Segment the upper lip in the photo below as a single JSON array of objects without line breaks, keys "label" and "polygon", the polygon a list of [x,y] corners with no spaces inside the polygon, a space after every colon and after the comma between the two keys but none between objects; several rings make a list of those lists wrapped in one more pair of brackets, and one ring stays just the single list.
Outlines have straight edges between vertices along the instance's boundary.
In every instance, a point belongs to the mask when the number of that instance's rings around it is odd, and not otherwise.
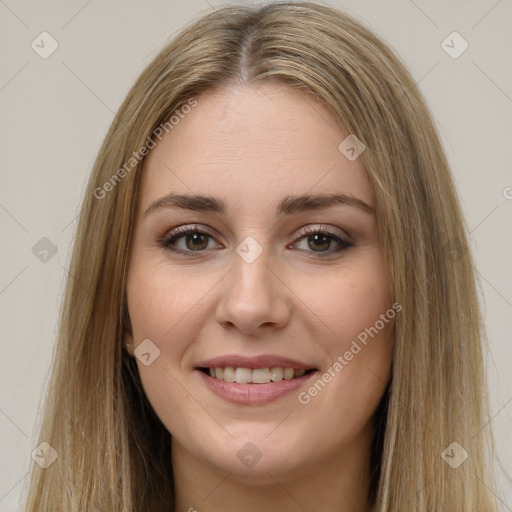
[{"label": "upper lip", "polygon": [[198,368],[231,367],[240,368],[240,367],[252,369],[270,367],[292,368],[297,370],[304,369],[315,369],[314,366],[300,361],[277,355],[259,355],[255,356],[229,355],[224,355],[200,362],[195,366]]}]

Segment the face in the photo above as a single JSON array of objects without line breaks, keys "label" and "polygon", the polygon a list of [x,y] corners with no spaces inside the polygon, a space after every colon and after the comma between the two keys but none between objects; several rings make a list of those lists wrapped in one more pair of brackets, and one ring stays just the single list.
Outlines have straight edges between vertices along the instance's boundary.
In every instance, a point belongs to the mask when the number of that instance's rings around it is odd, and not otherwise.
[{"label": "face", "polygon": [[127,280],[127,299],[133,334],[126,340],[133,346],[145,394],[173,438],[173,449],[183,457],[236,475],[283,474],[305,471],[349,452],[352,446],[368,445],[372,430],[371,417],[383,393],[390,373],[394,311],[374,214],[375,199],[361,158],[349,159],[338,147],[349,134],[318,102],[283,85],[269,84],[212,90],[195,99],[199,102],[151,151],[145,160]]}]

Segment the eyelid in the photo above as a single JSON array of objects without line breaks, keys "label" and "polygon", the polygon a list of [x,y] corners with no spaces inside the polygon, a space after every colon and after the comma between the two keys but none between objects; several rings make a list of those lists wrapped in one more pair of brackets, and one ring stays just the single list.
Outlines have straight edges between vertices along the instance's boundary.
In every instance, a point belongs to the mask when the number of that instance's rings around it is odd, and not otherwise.
[{"label": "eyelid", "polygon": [[202,233],[207,234],[213,237],[214,236],[209,228],[206,228],[201,225],[197,224],[188,224],[190,225],[177,226],[179,227],[168,230],[164,235],[170,237],[175,236],[181,234],[186,234],[190,232],[198,232]]},{"label": "eyelid", "polygon": [[354,239],[350,234],[343,230],[334,226],[329,225],[325,224],[311,224],[300,228],[297,232],[297,236],[306,236],[310,234],[314,234],[319,232],[333,236],[338,237],[348,244],[350,243],[354,243]]}]

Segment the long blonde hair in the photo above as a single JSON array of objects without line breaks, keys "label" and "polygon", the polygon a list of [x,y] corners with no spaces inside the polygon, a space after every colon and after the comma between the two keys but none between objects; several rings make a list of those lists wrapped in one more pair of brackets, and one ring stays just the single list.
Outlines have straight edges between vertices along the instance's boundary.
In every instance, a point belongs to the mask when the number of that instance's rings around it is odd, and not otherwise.
[{"label": "long blonde hair", "polygon": [[[27,511],[70,512],[104,510],[124,512],[172,510],[174,496],[169,434],[156,416],[144,394],[133,359],[123,348],[123,339],[130,326],[125,293],[127,264],[143,159],[124,165],[153,137],[155,129],[192,98],[199,102],[201,93],[216,86],[272,80],[317,96],[367,148],[362,155],[375,195],[381,245],[390,276],[393,298],[404,307],[396,321],[392,376],[378,410],[372,457],[373,472],[370,493],[375,512],[414,511],[489,512],[498,510],[491,491],[494,485],[486,448],[493,454],[492,434],[481,431],[489,417],[482,352],[483,331],[465,225],[446,158],[430,114],[414,80],[396,55],[377,37],[350,16],[329,7],[309,2],[277,2],[266,6],[227,6],[192,21],[147,67],[130,90],[113,121],[96,160],[81,210],[62,310],[50,384],[46,398],[39,442],[48,442],[59,456],[46,470],[33,464]],[[451,467],[441,453],[463,453],[456,443],[470,455],[459,468]]]}]

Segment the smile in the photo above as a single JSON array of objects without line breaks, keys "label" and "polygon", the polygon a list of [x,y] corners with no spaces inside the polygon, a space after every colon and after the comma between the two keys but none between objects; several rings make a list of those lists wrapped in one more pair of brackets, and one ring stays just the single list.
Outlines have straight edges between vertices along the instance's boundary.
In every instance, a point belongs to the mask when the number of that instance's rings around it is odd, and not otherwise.
[{"label": "smile", "polygon": [[[263,368],[255,369],[227,367],[228,378],[233,377],[244,382],[226,381],[226,368],[217,367],[213,368],[200,368],[196,370],[202,380],[213,394],[226,401],[234,404],[255,406],[269,403],[290,394],[304,386],[309,379],[319,371],[314,369],[306,370],[302,369],[296,370],[289,368]],[[293,370],[293,376],[290,378],[291,370]],[[215,372],[215,377],[209,374]],[[276,380],[271,380],[273,375]],[[260,382],[252,382],[253,379]]]}]

